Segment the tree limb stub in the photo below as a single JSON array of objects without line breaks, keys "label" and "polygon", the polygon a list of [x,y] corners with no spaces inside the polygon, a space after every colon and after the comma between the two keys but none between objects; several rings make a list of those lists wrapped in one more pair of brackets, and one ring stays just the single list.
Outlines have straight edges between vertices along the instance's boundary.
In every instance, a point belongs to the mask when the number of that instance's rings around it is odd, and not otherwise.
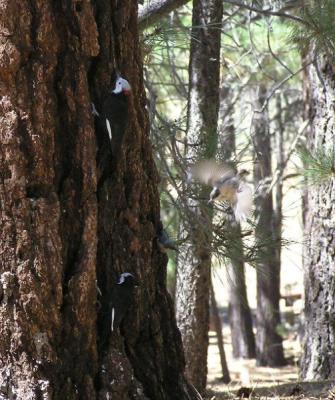
[{"label": "tree limb stub", "polygon": [[[152,0],[148,5],[144,6],[139,9],[138,16],[139,30],[142,31],[158,22],[160,19],[176,9],[186,4],[191,0]],[[287,13],[285,8],[275,11],[269,8],[265,9],[260,9],[251,5],[246,4],[241,1],[235,0],[223,0],[223,3],[227,3],[237,7],[244,8],[257,13],[269,16],[276,16],[291,19],[297,22],[305,24],[305,22],[298,16]]]},{"label": "tree limb stub", "polygon": [[139,9],[138,18],[139,27],[140,31],[141,31],[151,26],[156,23],[160,19],[168,14],[177,8],[186,4],[190,1],[188,0],[153,0],[148,5],[143,7]]}]

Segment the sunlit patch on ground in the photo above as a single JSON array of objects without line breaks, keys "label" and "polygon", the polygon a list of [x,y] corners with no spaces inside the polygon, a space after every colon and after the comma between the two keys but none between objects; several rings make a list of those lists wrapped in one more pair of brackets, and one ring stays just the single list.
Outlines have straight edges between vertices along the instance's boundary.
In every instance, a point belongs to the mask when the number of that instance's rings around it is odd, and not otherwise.
[{"label": "sunlit patch on ground", "polygon": [[289,360],[289,365],[279,368],[258,367],[255,360],[237,360],[232,357],[232,350],[229,326],[225,326],[223,330],[224,336],[224,343],[228,366],[232,382],[227,385],[221,382],[221,378],[222,374],[221,369],[219,353],[217,345],[217,340],[214,332],[210,332],[210,344],[208,352],[208,388],[216,392],[226,392],[235,391],[244,386],[255,388],[266,386],[274,386],[283,383],[298,381],[298,362],[300,355],[300,346],[298,336],[290,333],[284,343],[285,355]]}]

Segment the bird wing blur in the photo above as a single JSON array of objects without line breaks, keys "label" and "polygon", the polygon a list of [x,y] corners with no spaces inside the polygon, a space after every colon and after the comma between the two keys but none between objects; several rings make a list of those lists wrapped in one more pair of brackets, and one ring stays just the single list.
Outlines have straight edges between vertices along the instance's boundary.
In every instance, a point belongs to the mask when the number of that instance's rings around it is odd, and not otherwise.
[{"label": "bird wing blur", "polygon": [[234,177],[235,173],[234,169],[228,165],[224,163],[218,163],[214,160],[202,160],[192,166],[190,172],[190,178],[194,178],[207,185],[213,186],[229,177]]},{"label": "bird wing blur", "polygon": [[235,216],[237,221],[240,222],[246,220],[248,216],[251,213],[253,201],[253,194],[251,186],[244,182],[241,182],[239,188],[236,193],[237,199],[234,209]]},{"label": "bird wing blur", "polygon": [[195,164],[191,169],[188,179],[194,178],[205,184],[214,187],[210,195],[210,201],[219,201],[228,202],[234,211],[236,221],[239,222],[244,221],[251,212],[253,196],[251,187],[245,182],[244,177],[247,171],[244,170],[237,172],[227,164],[223,163],[218,163],[213,160],[204,160]]}]

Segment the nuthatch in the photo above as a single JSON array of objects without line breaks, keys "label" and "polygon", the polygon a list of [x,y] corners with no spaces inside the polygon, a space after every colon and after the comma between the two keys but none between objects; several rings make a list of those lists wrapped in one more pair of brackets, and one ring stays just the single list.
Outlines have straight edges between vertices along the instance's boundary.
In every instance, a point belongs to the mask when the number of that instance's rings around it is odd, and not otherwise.
[{"label": "nuthatch", "polygon": [[162,252],[166,252],[166,249],[174,250],[177,251],[177,248],[175,242],[170,238],[168,234],[162,226],[158,232],[157,234],[159,247]]},{"label": "nuthatch", "polygon": [[218,163],[213,160],[204,160],[197,163],[191,167],[187,180],[191,182],[194,178],[207,185],[212,186],[212,189],[208,203],[212,203],[216,201],[228,202],[234,212],[235,218],[237,222],[245,220],[251,212],[253,196],[251,186],[246,183],[245,178],[249,173],[247,170],[243,169],[237,172],[229,165],[222,163]]}]

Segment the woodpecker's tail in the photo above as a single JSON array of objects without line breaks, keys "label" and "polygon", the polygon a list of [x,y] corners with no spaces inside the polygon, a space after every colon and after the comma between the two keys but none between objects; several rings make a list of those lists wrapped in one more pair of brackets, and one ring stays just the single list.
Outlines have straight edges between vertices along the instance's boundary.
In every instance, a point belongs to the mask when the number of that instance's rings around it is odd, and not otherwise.
[{"label": "woodpecker's tail", "polygon": [[252,210],[253,200],[253,194],[251,186],[245,183],[241,183],[241,184],[236,194],[237,198],[236,205],[235,203],[234,211],[235,217],[237,222],[240,222],[245,221],[250,214]]}]

